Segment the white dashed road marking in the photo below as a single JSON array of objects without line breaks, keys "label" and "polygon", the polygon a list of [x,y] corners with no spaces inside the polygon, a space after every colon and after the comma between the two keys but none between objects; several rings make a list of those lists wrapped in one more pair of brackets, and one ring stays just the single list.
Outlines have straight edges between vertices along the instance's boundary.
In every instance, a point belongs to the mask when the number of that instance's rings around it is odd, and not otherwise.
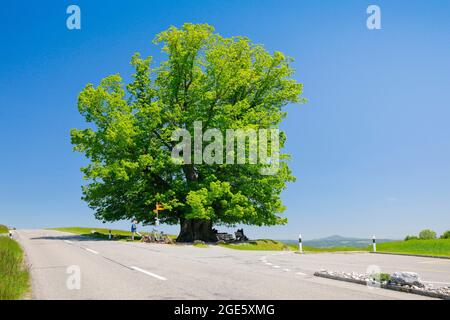
[{"label": "white dashed road marking", "polygon": [[299,275],[306,276],[306,274],[301,272],[298,272],[295,274]]},{"label": "white dashed road marking", "polygon": [[69,244],[72,244],[73,242],[69,240],[65,240],[63,241]]},{"label": "white dashed road marking", "polygon": [[84,249],[94,254],[98,254],[98,252],[94,250],[87,248]]},{"label": "white dashed road marking", "polygon": [[166,281],[167,279],[163,277],[148,271],[142,269],[137,267],[131,266],[130,268],[145,274],[153,277],[163,281]]}]

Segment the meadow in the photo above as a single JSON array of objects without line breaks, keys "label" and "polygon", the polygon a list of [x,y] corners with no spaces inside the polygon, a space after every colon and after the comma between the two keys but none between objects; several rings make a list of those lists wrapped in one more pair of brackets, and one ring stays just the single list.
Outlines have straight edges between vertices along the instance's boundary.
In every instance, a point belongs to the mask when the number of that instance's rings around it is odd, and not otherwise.
[{"label": "meadow", "polygon": [[429,240],[417,240],[399,241],[382,243],[377,245],[377,251],[380,252],[392,253],[407,254],[413,254],[424,255],[437,256],[450,257],[450,239],[433,239]]},{"label": "meadow", "polygon": [[24,265],[23,252],[19,244],[14,240],[4,236],[0,238],[0,300],[12,300],[21,299],[28,290],[29,288],[29,275],[28,268]]}]

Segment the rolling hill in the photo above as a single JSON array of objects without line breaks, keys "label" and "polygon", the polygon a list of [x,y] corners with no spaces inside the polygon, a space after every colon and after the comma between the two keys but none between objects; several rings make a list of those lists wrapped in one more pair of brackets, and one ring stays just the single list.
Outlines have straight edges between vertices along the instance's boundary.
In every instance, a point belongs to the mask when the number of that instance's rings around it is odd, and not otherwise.
[{"label": "rolling hill", "polygon": [[[346,237],[338,235],[333,235],[328,237],[318,239],[308,240],[303,241],[304,245],[319,248],[342,247],[361,247],[361,248],[369,246],[372,242],[372,239],[367,238],[367,239],[362,238]],[[280,240],[285,243],[290,244],[298,243],[298,240]],[[390,242],[394,240],[388,239],[377,239],[377,243]]]}]

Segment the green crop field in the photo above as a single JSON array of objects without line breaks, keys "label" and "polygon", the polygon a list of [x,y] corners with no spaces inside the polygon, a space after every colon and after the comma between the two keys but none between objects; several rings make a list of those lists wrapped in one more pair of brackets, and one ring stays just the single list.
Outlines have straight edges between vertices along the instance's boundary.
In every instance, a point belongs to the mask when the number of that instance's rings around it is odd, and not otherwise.
[{"label": "green crop field", "polygon": [[0,300],[11,300],[20,299],[28,291],[29,285],[29,273],[23,262],[23,254],[22,250],[17,242],[7,237],[0,237]]},{"label": "green crop field", "polygon": [[414,240],[404,241],[388,242],[377,245],[377,251],[380,252],[392,253],[409,254],[415,254],[435,256],[443,256],[450,257],[450,239],[437,239],[433,240]]}]

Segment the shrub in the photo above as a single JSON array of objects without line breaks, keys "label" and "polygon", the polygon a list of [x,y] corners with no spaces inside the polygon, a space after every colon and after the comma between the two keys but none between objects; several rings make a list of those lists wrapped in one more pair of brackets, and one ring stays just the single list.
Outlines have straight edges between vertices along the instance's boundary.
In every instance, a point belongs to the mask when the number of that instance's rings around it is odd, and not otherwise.
[{"label": "shrub", "polygon": [[389,274],[385,273],[374,273],[369,276],[372,280],[382,283],[389,282],[391,278]]},{"label": "shrub", "polygon": [[440,238],[443,239],[450,239],[450,230],[447,230],[449,231],[444,232],[441,236]]},{"label": "shrub", "polygon": [[405,241],[413,240],[417,240],[420,239],[416,236],[412,235],[408,235],[405,237]]},{"label": "shrub", "polygon": [[429,229],[424,229],[426,230],[422,230],[419,234],[419,239],[424,240],[436,239],[437,236],[435,232]]}]

